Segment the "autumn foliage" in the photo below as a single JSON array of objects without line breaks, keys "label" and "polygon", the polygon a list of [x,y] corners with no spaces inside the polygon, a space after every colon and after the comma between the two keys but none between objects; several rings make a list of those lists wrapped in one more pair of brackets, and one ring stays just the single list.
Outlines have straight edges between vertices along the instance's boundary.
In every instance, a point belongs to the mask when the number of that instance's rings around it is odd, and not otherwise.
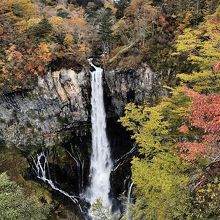
[{"label": "autumn foliage", "polygon": [[[90,54],[90,43],[92,40],[92,29],[88,24],[85,18],[83,9],[77,6],[71,9],[73,12],[68,11],[63,5],[49,6],[43,11],[37,1],[33,2],[30,0],[2,0],[0,3],[0,92],[12,92],[27,88],[36,81],[36,76],[41,75],[47,72],[52,61],[59,59],[67,59],[70,57],[78,62],[84,62]],[[61,11],[66,14],[66,17],[61,15]]]},{"label": "autumn foliage", "polygon": [[187,88],[184,88],[184,93],[192,99],[192,105],[189,113],[186,117],[186,125],[181,126],[178,130],[182,133],[186,134],[190,132],[194,132],[194,138],[192,139],[188,137],[189,140],[185,140],[178,143],[178,146],[180,150],[182,158],[188,161],[194,160],[200,156],[206,156],[211,157],[216,154],[219,150],[220,126],[220,95],[204,95]]}]

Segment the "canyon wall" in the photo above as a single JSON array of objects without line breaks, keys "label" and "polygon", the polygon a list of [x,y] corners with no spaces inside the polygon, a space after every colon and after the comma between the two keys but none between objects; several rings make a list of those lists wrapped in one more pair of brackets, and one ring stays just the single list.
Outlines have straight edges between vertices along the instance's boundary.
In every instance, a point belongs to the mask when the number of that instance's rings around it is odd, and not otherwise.
[{"label": "canyon wall", "polygon": [[[49,72],[42,77],[38,77],[37,86],[32,90],[26,90],[21,92],[6,94],[0,96],[0,140],[4,145],[9,146],[15,145],[18,146],[31,146],[44,145],[49,146],[61,141],[71,132],[77,133],[81,132],[85,126],[87,130],[90,123],[90,97],[91,93],[90,82],[90,75],[89,70],[85,68],[79,73],[71,69],[67,70],[63,69],[53,72]],[[128,102],[134,102],[139,103],[148,98],[153,99],[160,90],[158,75],[153,72],[147,65],[143,64],[139,69],[126,71],[117,70],[104,73],[104,87],[107,118],[119,118],[123,113],[123,109]]]}]

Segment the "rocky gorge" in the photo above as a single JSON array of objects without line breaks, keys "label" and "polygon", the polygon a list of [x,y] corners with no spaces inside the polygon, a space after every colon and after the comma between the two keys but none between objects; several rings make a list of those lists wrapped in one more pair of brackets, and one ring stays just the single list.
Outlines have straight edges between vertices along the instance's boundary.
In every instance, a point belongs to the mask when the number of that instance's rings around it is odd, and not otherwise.
[{"label": "rocky gorge", "polygon": [[[43,149],[48,153],[51,177],[61,188],[73,193],[80,194],[85,188],[88,182],[89,166],[89,161],[91,149],[91,105],[90,100],[91,94],[90,71],[91,67],[86,67],[80,71],[76,71],[72,69],[61,69],[58,71],[50,71],[45,75],[38,78],[36,86],[32,89],[0,95],[0,140],[2,145],[8,148],[12,147],[16,147],[23,152],[30,162],[30,158]],[[158,78],[158,74],[154,73],[145,63],[139,69],[124,71],[119,70],[111,71],[104,71],[103,79],[104,91],[104,97],[107,121],[107,134],[110,141],[111,153],[114,164],[114,170],[111,175],[111,182],[112,188],[111,193],[115,198],[124,191],[130,177],[130,160],[133,153],[133,143],[130,139],[129,133],[125,131],[117,121],[119,117],[123,115],[123,111],[126,104],[130,102],[141,103],[145,100],[154,99],[161,90]],[[115,200],[114,205],[117,205],[117,200]],[[126,168],[127,172],[123,172]]]},{"label": "rocky gorge", "polygon": [[[49,72],[44,76],[38,78],[37,86],[32,90],[27,90],[6,94],[0,95],[0,141],[8,146],[17,145],[15,146],[39,145],[43,144],[49,147],[61,139],[71,131],[79,132],[78,125],[90,125],[90,95],[91,91],[90,84],[90,76],[89,69],[85,68],[79,73],[73,70],[62,69],[59,71]],[[160,91],[158,77],[149,67],[144,65],[137,70],[133,70],[123,71],[117,70],[104,73],[104,81],[105,101],[107,118],[119,118],[123,113],[125,105],[129,102],[141,103],[146,99],[154,98]]]},{"label": "rocky gorge", "polygon": [[117,1],[97,0],[0,0],[0,220],[177,220],[206,220],[219,219],[220,183],[220,48],[220,0],[123,0]]}]

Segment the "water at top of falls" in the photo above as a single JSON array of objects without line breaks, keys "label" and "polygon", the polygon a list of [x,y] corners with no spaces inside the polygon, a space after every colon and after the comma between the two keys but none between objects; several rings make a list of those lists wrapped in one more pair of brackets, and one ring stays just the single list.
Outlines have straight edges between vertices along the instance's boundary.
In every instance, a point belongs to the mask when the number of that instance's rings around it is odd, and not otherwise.
[{"label": "water at top of falls", "polygon": [[91,98],[92,112],[91,116],[92,128],[92,150],[90,170],[90,185],[87,189],[86,194],[86,198],[92,205],[98,199],[100,199],[103,206],[111,208],[111,202],[109,198],[110,186],[110,175],[112,168],[112,163],[109,144],[107,137],[106,130],[106,116],[104,104],[103,91],[103,82],[102,78],[103,74],[103,69],[95,66],[92,63],[90,59],[90,65],[94,67],[95,71],[91,71],[91,85],[92,91]]}]

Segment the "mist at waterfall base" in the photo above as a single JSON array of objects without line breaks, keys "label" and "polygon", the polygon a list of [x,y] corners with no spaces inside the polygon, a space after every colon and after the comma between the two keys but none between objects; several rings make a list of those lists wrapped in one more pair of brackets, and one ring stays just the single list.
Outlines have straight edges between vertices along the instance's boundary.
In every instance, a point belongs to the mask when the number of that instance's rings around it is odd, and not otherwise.
[{"label": "mist at waterfall base", "polygon": [[[112,206],[111,201],[109,197],[110,189],[111,189],[110,182],[110,176],[113,164],[111,159],[109,142],[108,141],[106,131],[106,115],[104,105],[102,76],[103,72],[102,68],[96,67],[92,63],[90,59],[90,65],[96,70],[91,72],[91,85],[92,91],[91,100],[92,112],[91,116],[92,128],[92,152],[90,166],[90,185],[86,190],[84,195],[86,200],[92,205],[99,199],[102,203],[103,207],[104,207],[110,210]],[[95,219],[95,217],[90,213],[91,217]]]}]

